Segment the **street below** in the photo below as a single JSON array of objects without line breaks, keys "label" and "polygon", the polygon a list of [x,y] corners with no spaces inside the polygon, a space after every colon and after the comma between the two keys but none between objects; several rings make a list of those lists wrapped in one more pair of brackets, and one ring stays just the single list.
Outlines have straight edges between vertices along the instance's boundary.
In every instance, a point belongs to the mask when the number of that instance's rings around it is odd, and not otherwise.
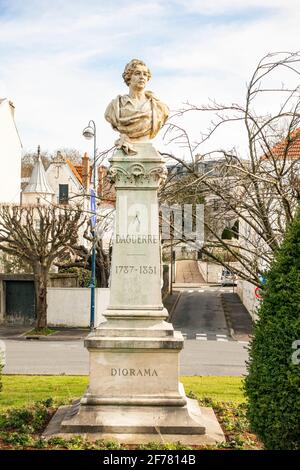
[{"label": "street below", "polygon": [[221,301],[221,294],[230,290],[230,288],[204,286],[179,288],[181,294],[171,319],[174,329],[179,330],[186,335],[186,339],[195,339],[197,335],[202,335],[212,339],[219,337],[227,337],[229,333]]},{"label": "street below", "polygon": [[[249,335],[241,335],[243,341],[237,341],[230,336],[221,301],[221,296],[232,292],[232,287],[213,286],[205,284],[189,285],[185,284],[176,287],[180,295],[171,315],[171,320],[175,330],[181,331],[185,339],[184,348],[180,356],[180,375],[240,376],[246,374],[246,368],[245,364],[248,358],[247,348],[249,339]],[[89,374],[89,355],[83,344],[83,337],[87,334],[87,330],[76,329],[77,339],[72,330],[59,333],[63,335],[70,335],[70,339],[66,337],[59,340],[49,337],[47,341],[27,340],[2,336],[6,351],[6,363],[3,372],[7,374],[85,375]],[[19,333],[23,332],[22,327]]]},{"label": "street below", "polygon": [[[43,341],[45,342],[31,341],[5,340],[6,350],[6,364],[3,371],[6,374],[26,374],[59,375],[63,374],[70,375],[86,375],[89,371],[89,363],[88,352],[84,347],[82,340],[70,341]],[[232,375],[239,376],[246,373],[245,364],[248,354],[247,355],[246,345],[235,341],[224,342],[220,341],[212,341],[186,340],[181,355],[180,375],[212,375],[221,376]]]}]

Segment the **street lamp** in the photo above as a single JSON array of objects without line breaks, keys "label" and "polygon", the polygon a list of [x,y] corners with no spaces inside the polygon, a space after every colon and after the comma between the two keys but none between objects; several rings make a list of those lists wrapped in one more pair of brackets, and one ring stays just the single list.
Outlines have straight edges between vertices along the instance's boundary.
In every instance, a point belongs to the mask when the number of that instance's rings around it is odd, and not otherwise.
[{"label": "street lamp", "polygon": [[89,140],[94,139],[94,153],[93,160],[94,158],[93,173],[93,189],[91,189],[91,213],[92,211],[91,223],[93,238],[92,249],[91,272],[91,278],[89,287],[91,288],[90,316],[90,328],[93,329],[94,327],[95,311],[95,302],[96,266],[96,207],[96,126],[94,121],[90,120],[87,127],[85,127],[82,134],[85,138]]}]

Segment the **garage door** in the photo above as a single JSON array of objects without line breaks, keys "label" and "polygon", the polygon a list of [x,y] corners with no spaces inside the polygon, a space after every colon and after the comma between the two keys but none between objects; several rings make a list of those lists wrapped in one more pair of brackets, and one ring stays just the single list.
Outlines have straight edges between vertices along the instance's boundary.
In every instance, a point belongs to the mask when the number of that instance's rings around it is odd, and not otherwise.
[{"label": "garage door", "polygon": [[21,323],[26,323],[30,324],[34,323],[35,319],[35,306],[34,281],[5,281],[6,303],[6,319],[8,322]]}]

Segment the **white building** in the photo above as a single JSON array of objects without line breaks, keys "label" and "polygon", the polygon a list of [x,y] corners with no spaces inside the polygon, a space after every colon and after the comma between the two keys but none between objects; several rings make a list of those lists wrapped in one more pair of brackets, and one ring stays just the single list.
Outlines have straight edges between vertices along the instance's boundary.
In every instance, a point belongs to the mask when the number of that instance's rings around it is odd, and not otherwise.
[{"label": "white building", "polygon": [[[80,173],[87,174],[86,178],[80,175],[72,163],[62,154],[59,151],[56,156],[51,162],[46,171],[40,155],[40,147],[38,147],[38,153],[30,178],[21,195],[21,205],[31,204],[35,205],[52,204],[55,206],[61,205],[67,207],[67,206],[78,205],[85,215],[89,210],[89,197],[87,197],[87,191],[89,188],[90,161],[86,153],[82,160],[85,166]],[[85,226],[81,226],[78,233],[80,244],[86,246],[90,245],[84,237]]]},{"label": "white building", "polygon": [[63,204],[80,205],[83,210],[89,210],[90,167],[90,162],[86,153],[82,159],[82,164],[80,167],[81,175],[79,172],[79,167],[72,164],[63,153],[57,152],[56,158],[52,159],[46,171],[47,180],[54,192],[54,196],[53,203],[58,204]]},{"label": "white building", "polygon": [[35,163],[28,183],[21,193],[21,205],[32,204],[42,204],[53,203],[55,199],[55,195],[53,190],[48,181],[42,160],[40,154],[39,149],[37,159]]},{"label": "white building", "polygon": [[90,165],[88,156],[85,154],[82,160],[83,164],[81,172],[87,174],[86,178],[78,172],[76,168],[62,153],[58,152],[55,158],[52,159],[47,169],[45,168],[40,155],[40,149],[38,146],[38,153],[30,178],[22,192],[21,201],[22,205],[29,204],[44,204],[51,203],[55,205],[79,205],[84,210],[88,210],[89,206],[89,181]]},{"label": "white building", "polygon": [[[48,204],[68,206],[78,205],[87,217],[92,215],[90,204],[90,187],[92,172],[88,155],[85,153],[82,159],[81,165],[74,165],[62,152],[57,152],[56,157],[52,159],[47,169],[45,169],[38,148],[38,155],[33,168],[30,178],[22,192],[21,205],[32,204]],[[97,238],[102,240],[103,248],[107,251],[110,247],[114,224],[114,190],[105,187],[106,176],[107,170],[103,167],[98,167],[98,173],[97,225],[96,232]],[[85,225],[79,228],[80,245],[89,246],[89,242],[84,238]]]},{"label": "white building", "polygon": [[[300,175],[300,128],[296,128],[289,136],[276,144],[269,152],[261,157],[260,162],[260,175],[264,178],[277,180],[281,186],[282,192],[278,194],[270,184],[264,185],[261,181],[261,194],[264,189],[264,201],[268,210],[268,218],[272,232],[272,236],[279,244],[282,242],[284,229],[287,221],[284,201],[289,204],[289,209],[293,214],[298,206]],[[268,271],[273,258],[273,252],[268,245],[259,234],[259,230],[255,231],[245,220],[240,219],[239,231],[240,235],[240,245],[244,250],[249,250],[248,258],[252,265],[257,267],[260,271]],[[243,303],[253,318],[256,319],[256,311],[261,301],[256,296],[256,285],[244,280],[239,280],[237,291]],[[252,224],[256,224],[252,218]]]},{"label": "white building", "polygon": [[11,202],[20,203],[20,187],[21,165],[21,157],[22,145],[14,119],[14,106],[11,101],[5,98],[3,99],[0,98],[0,160],[1,164],[0,181],[0,202]]}]

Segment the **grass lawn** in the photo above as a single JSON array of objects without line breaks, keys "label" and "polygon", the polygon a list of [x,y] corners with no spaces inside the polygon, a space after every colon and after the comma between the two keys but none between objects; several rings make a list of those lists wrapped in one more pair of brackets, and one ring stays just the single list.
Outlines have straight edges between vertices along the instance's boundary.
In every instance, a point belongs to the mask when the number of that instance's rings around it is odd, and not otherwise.
[{"label": "grass lawn", "polygon": [[242,390],[243,381],[243,377],[229,376],[190,376],[186,377],[180,377],[185,389],[187,395],[191,390],[198,398],[208,397],[213,400],[216,401],[240,403],[247,402]]},{"label": "grass lawn", "polygon": [[40,329],[34,328],[24,333],[23,336],[48,336],[53,334],[57,331],[49,328],[42,328]]},{"label": "grass lawn", "polygon": [[[88,384],[88,376],[33,376],[11,375],[2,375],[3,390],[0,393],[0,411],[10,407],[20,407],[34,402],[34,401],[46,399],[50,397],[57,401],[65,401],[82,396]],[[208,397],[216,401],[230,401],[236,403],[240,403],[245,401],[241,388],[243,380],[241,377],[206,377],[190,376],[180,378],[188,395],[192,394],[200,398]]]},{"label": "grass lawn", "polygon": [[[128,446],[110,441],[98,441],[94,443],[82,437],[75,436],[70,439],[55,437],[47,442],[41,438],[41,434],[60,404],[69,403],[71,399],[82,397],[88,383],[88,376],[36,376],[4,375],[2,378],[3,388],[0,394],[0,449],[68,449],[72,450],[95,449],[126,449],[130,448],[153,449],[186,449],[190,448],[179,443],[149,443],[142,446]],[[247,408],[241,387],[243,382],[242,377],[206,377],[190,376],[181,378],[188,396],[198,399],[201,406],[211,406],[215,413],[224,432],[226,441],[214,446],[197,446],[194,448],[227,449],[262,449],[262,445],[252,432],[246,414]]]},{"label": "grass lawn", "polygon": [[3,388],[1,393],[0,391],[0,410],[11,407],[19,407],[30,404],[36,401],[46,399],[50,397],[58,401],[67,401],[73,398],[80,397],[83,393],[88,383],[88,376],[41,376],[3,375],[2,378]]}]

